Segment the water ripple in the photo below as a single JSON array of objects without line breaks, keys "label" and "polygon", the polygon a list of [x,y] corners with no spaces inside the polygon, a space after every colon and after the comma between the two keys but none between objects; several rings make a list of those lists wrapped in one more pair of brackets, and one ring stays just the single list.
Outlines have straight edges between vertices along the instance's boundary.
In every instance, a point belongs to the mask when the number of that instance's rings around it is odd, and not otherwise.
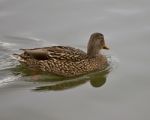
[{"label": "water ripple", "polygon": [[14,46],[16,44],[4,42],[0,42],[0,46],[7,47]]},{"label": "water ripple", "polygon": [[17,65],[18,65],[18,62],[10,57],[11,56],[8,56],[4,55],[6,56],[1,56],[0,59],[0,70],[3,70],[13,68]]},{"label": "water ripple", "polygon": [[17,76],[8,76],[0,80],[0,87],[1,87],[10,83],[11,82],[12,82],[20,78],[22,76],[19,75]]}]

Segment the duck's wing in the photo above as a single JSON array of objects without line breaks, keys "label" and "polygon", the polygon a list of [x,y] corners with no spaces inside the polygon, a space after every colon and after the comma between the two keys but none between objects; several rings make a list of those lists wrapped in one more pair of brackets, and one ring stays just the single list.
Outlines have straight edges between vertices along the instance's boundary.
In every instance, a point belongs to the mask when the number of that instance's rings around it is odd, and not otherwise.
[{"label": "duck's wing", "polygon": [[83,51],[82,50],[71,47],[65,46],[53,46],[48,49],[48,54],[51,59],[51,57],[54,58],[62,60],[65,60],[78,61],[85,59],[88,57],[86,53]]},{"label": "duck's wing", "polygon": [[25,59],[29,59],[27,58],[40,60],[45,60],[49,58],[48,53],[48,51],[46,49],[42,48],[36,48],[32,49],[20,49],[24,51],[24,53],[20,54],[20,58],[21,57]]},{"label": "duck's wing", "polygon": [[87,58],[88,57],[86,53],[83,51],[79,49],[74,48],[66,46],[54,46],[50,47],[39,48],[29,49],[20,49],[24,51],[24,53],[20,55],[23,57],[29,58],[33,58],[39,60],[54,59],[64,60],[73,61],[79,61]]}]

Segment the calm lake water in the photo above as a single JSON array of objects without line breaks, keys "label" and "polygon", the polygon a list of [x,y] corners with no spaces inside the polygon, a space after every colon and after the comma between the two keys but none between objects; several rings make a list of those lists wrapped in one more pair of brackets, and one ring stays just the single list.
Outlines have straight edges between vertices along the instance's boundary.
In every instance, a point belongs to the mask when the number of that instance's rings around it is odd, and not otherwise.
[{"label": "calm lake water", "polygon": [[[150,120],[150,93],[150,57],[148,52],[150,51],[150,9],[148,0],[96,0],[54,0],[0,0],[0,120],[101,120]],[[67,45],[86,50],[86,47],[90,34],[94,32],[102,32],[105,36],[106,42],[111,49],[110,51],[105,51],[105,54],[108,54],[112,56],[114,62],[113,69],[107,76],[107,78],[103,75],[92,81],[88,76],[83,76],[82,78],[63,81],[54,77],[51,78],[51,81],[48,81],[48,76],[33,75],[29,71],[25,71],[32,75],[25,75],[19,72],[24,70],[17,66],[18,62],[12,59],[10,55],[15,52],[19,52],[19,48],[27,48],[56,45]],[[40,78],[41,81],[35,81]]]}]

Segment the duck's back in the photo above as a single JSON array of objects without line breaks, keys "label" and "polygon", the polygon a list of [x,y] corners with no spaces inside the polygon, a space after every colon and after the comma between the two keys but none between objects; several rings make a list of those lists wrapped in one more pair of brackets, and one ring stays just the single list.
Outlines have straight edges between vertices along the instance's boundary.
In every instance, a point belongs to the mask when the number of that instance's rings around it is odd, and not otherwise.
[{"label": "duck's back", "polygon": [[71,47],[65,46],[54,46],[50,47],[37,48],[31,49],[21,49],[25,52],[21,54],[22,57],[30,59],[44,60],[53,59],[63,60],[74,61],[78,61],[88,58],[87,54],[83,51],[82,50]]},{"label": "duck's back", "polygon": [[48,50],[48,54],[50,58],[54,58],[62,60],[75,61],[79,61],[85,59],[89,58],[88,57],[87,54],[83,51],[82,50],[71,47],[65,46],[51,46],[53,47],[49,47]]}]

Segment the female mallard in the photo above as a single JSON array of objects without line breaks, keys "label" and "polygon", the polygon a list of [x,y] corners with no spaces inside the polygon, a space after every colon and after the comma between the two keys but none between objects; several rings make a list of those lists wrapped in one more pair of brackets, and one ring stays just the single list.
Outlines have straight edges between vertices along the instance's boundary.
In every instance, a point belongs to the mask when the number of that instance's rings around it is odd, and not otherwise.
[{"label": "female mallard", "polygon": [[81,50],[66,46],[56,46],[39,48],[29,49],[20,49],[24,51],[22,54],[14,54],[18,61],[22,64],[24,64],[30,68],[34,69],[32,70],[37,70],[44,71],[58,75],[67,77],[71,77],[80,75],[88,73],[94,71],[101,70],[105,69],[108,64],[106,57],[104,56],[100,53],[98,52],[102,49],[109,49],[105,44],[104,38],[103,34],[99,33],[93,33],[90,37],[89,42],[87,48],[87,53]]}]

